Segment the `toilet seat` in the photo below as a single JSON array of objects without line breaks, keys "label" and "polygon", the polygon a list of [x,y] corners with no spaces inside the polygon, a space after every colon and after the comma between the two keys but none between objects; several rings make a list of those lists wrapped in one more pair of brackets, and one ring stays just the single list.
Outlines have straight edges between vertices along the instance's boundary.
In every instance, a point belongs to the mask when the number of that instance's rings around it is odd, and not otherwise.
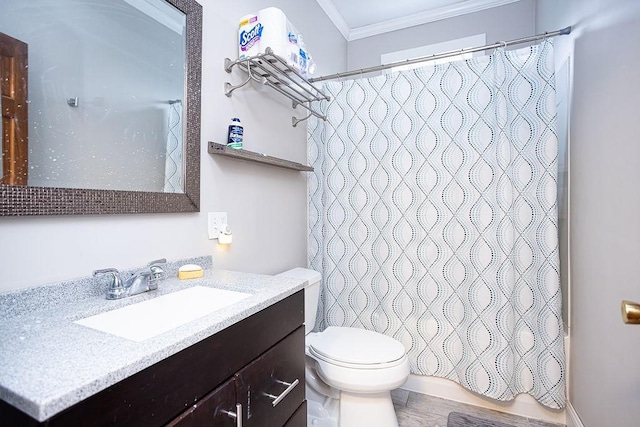
[{"label": "toilet seat", "polygon": [[356,369],[383,369],[401,365],[406,358],[404,345],[394,339],[378,333],[362,329],[345,327],[329,327],[324,331],[318,334],[311,334],[306,337],[310,356],[338,366]]},{"label": "toilet seat", "polygon": [[400,365],[404,363],[405,359],[404,357],[392,362],[381,363],[373,365],[367,365],[353,364],[337,361],[323,356],[318,354],[312,349],[310,347],[308,355],[312,357],[313,359],[337,366],[351,369],[366,370],[380,370],[394,367]]}]

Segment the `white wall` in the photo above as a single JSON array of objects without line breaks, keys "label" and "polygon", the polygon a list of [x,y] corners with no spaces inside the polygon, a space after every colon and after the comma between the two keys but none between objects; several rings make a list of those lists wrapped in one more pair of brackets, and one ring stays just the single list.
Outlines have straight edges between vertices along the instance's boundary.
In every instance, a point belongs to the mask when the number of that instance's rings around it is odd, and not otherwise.
[{"label": "white wall", "polygon": [[353,70],[373,66],[380,65],[380,55],[386,53],[428,45],[485,33],[487,43],[493,43],[503,40],[511,40],[533,34],[535,25],[535,0],[522,0],[520,1],[474,13],[425,24],[350,42],[348,48],[348,64],[349,70]]},{"label": "white wall", "polygon": [[635,0],[537,0],[537,31],[546,31],[570,25],[574,27],[571,36],[558,38],[556,44],[559,59],[571,55],[573,66],[573,97],[570,109],[570,214],[571,275],[570,292],[571,305],[569,399],[572,406],[567,424],[591,427],[637,425],[640,419],[638,355],[640,351],[640,326],[623,325],[620,314],[621,299],[640,300],[640,225],[638,218],[640,203],[638,160],[640,156],[637,125],[640,94],[640,57],[636,54],[640,49],[640,3]]},{"label": "white wall", "polygon": [[[291,127],[292,104],[280,96],[257,86],[238,89],[230,99],[223,94],[224,81],[240,82],[243,78],[238,70],[229,75],[223,69],[224,57],[237,57],[236,37],[239,18],[266,6],[263,1],[223,2],[212,0],[199,0],[203,7],[203,51],[201,173],[201,212],[189,214],[166,214],[0,218],[0,291],[23,288],[91,274],[95,268],[112,267],[121,268],[138,266],[162,256],[171,259],[212,254],[215,268],[272,274],[297,266],[306,266],[307,221],[306,192],[306,174],[213,156],[207,154],[207,141],[225,141],[229,118],[236,116],[241,118],[245,128],[245,148],[300,162],[306,164],[306,127]],[[306,43],[318,64],[318,75],[346,70],[346,42],[315,1],[274,0],[268,5],[280,7],[303,35]],[[235,242],[229,247],[218,247],[215,241],[208,240],[206,223],[208,211],[227,211]]]}]

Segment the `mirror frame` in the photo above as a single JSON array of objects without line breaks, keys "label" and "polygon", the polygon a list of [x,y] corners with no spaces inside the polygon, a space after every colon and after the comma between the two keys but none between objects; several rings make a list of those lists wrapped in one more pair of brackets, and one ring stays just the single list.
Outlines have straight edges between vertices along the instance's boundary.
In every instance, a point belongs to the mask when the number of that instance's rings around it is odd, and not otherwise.
[{"label": "mirror frame", "polygon": [[184,129],[185,149],[183,161],[185,174],[184,181],[184,193],[171,193],[105,190],[0,185],[0,216],[59,215],[118,214],[200,212],[200,154],[201,110],[202,31],[202,6],[194,0],[165,0],[186,14],[186,65],[185,70],[186,84]]}]

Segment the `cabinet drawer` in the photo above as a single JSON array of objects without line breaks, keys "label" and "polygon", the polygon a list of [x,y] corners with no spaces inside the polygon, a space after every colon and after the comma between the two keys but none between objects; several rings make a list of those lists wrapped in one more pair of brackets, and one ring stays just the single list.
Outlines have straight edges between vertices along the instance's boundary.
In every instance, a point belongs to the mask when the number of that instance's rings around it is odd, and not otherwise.
[{"label": "cabinet drawer", "polygon": [[244,409],[243,427],[282,427],[305,400],[305,375],[304,326],[302,326],[236,374],[236,387],[238,402],[242,404]]},{"label": "cabinet drawer", "polygon": [[235,379],[232,379],[227,382],[210,393],[172,421],[165,427],[199,427],[204,426],[227,427],[234,427],[237,425],[235,419],[229,413],[236,414],[236,398]]}]

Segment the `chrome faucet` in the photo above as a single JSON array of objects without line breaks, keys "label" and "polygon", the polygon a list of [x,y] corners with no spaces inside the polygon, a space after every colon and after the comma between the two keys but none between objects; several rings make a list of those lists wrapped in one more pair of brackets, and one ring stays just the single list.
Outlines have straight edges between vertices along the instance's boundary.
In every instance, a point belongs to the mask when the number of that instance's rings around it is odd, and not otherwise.
[{"label": "chrome faucet", "polygon": [[145,268],[138,271],[125,280],[123,280],[118,270],[114,268],[101,269],[93,271],[94,280],[97,275],[106,274],[111,274],[112,278],[107,290],[106,298],[110,300],[124,298],[145,292],[150,290],[154,290],[158,288],[158,283],[165,275],[161,264],[166,263],[166,259],[160,259],[150,262]]}]

